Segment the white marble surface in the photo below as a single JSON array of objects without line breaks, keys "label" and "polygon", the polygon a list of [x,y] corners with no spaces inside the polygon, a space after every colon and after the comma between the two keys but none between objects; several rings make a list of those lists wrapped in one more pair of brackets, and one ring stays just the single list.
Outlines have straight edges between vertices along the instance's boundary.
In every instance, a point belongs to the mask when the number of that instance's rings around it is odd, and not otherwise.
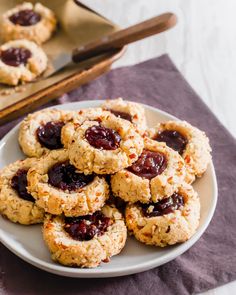
[{"label": "white marble surface", "polygon": [[[164,12],[170,11],[176,13],[178,17],[178,25],[168,32],[162,34],[131,45],[126,53],[113,67],[118,67],[137,63],[164,53],[168,53],[179,69],[192,86],[220,120],[235,137],[236,135],[236,23],[236,19],[235,15],[236,7],[236,0],[135,0],[83,0],[83,2],[99,12],[116,23],[124,27],[131,25]],[[223,295],[236,294],[236,282],[234,282],[204,293],[210,295]]]}]

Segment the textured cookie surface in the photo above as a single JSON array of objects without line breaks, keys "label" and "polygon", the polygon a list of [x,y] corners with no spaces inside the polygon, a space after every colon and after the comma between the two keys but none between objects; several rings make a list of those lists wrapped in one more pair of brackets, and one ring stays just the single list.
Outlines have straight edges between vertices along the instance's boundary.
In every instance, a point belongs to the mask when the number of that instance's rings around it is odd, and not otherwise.
[{"label": "textured cookie surface", "polygon": [[105,110],[109,110],[110,111],[115,115],[122,118],[127,120],[134,124],[140,131],[142,133],[146,130],[147,126],[145,114],[145,111],[142,105],[132,102],[123,100],[122,98],[116,98],[118,99],[106,100],[102,105],[102,106]]},{"label": "textured cookie surface", "polygon": [[61,133],[61,139],[63,144],[65,148],[68,148],[71,143],[74,134],[76,129],[84,123],[82,122],[88,121],[86,120],[95,121],[100,121],[101,116],[105,116],[109,114],[109,113],[105,111],[100,108],[89,108],[85,109],[82,109],[78,111],[74,112],[73,120],[63,126]]},{"label": "textured cookie surface", "polygon": [[[61,124],[61,127],[72,119],[74,115],[74,112],[54,109],[46,109],[28,115],[22,122],[20,126],[19,137],[19,143],[23,151],[27,156],[34,157],[39,157],[45,154],[54,148],[51,145],[50,149],[45,146],[45,144],[39,141],[37,134],[38,128],[46,126],[46,129],[48,129],[47,123],[57,123]],[[61,141],[61,133],[60,129],[55,128],[50,131],[46,130],[48,133],[49,140],[53,140],[53,137],[59,137],[58,139],[56,138],[56,144],[58,142],[60,148],[64,147]]]},{"label": "textured cookie surface", "polygon": [[[36,44],[34,42],[23,39],[19,40],[10,41],[0,46],[0,83],[11,85],[16,85],[25,82],[29,82],[33,80],[41,74],[46,69],[47,65],[47,57],[43,50]],[[23,49],[23,53],[15,52]],[[21,63],[18,61],[22,59]],[[13,61],[14,66],[11,65]]]},{"label": "textured cookie surface", "polygon": [[21,160],[17,161],[7,166],[1,170],[0,175],[0,213],[7,218],[13,222],[16,222],[27,225],[31,224],[40,223],[43,221],[44,215],[44,210],[40,208],[35,204],[34,200],[30,201],[26,199],[21,198],[16,190],[12,186],[12,180],[13,178],[19,170],[28,170],[36,164],[37,160],[32,158],[27,158],[29,159]]},{"label": "textured cookie surface", "polygon": [[[115,196],[119,197],[128,202],[133,203],[139,201],[145,203],[152,202],[156,202],[161,199],[168,196],[172,195],[178,186],[184,181],[185,175],[185,169],[184,162],[180,155],[167,146],[163,143],[160,143],[150,139],[145,138],[144,143],[144,147],[146,151],[157,152],[164,156],[166,160],[166,167],[163,172],[156,176],[150,179],[135,174],[128,169],[124,169],[118,172],[111,176],[111,185],[112,191]],[[148,164],[152,163],[152,159],[150,159]]]},{"label": "textured cookie surface", "polygon": [[[107,174],[114,173],[132,164],[138,157],[141,153],[143,148],[143,139],[131,123],[108,113],[108,115],[102,115],[99,121],[86,121],[80,126],[76,130],[73,136],[72,142],[69,148],[69,154],[70,162],[81,172],[88,174],[94,173],[101,174]],[[112,137],[121,138],[119,143],[113,150],[108,150],[98,146],[96,147],[92,146],[86,137],[87,131],[94,127],[98,129],[101,127],[105,129],[104,133],[108,130],[114,136]],[[106,137],[100,140],[99,142],[106,142]],[[93,136],[96,136],[96,129]],[[97,145],[98,141],[95,142]],[[102,129],[101,133],[103,133]]]},{"label": "textured cookie surface", "polygon": [[195,179],[196,176],[201,177],[206,170],[208,165],[211,160],[211,149],[208,138],[204,132],[184,121],[169,121],[167,122],[158,124],[155,128],[149,129],[148,133],[150,137],[154,139],[162,132],[166,130],[169,131],[176,131],[186,138],[187,142],[183,152],[182,156],[185,162],[186,168],[186,181],[191,184]]},{"label": "textured cookie surface", "polygon": [[[109,192],[109,188],[104,177],[94,176],[86,185],[70,190],[67,188],[64,189],[56,187],[49,183],[49,169],[55,165],[68,162],[68,150],[55,150],[38,160],[37,164],[29,170],[27,177],[28,176],[29,190],[36,200],[36,204],[47,212],[53,214],[58,215],[63,213],[67,216],[76,216],[90,214],[101,208],[108,197]],[[75,179],[75,173],[73,169],[73,175],[69,175],[72,179]],[[62,182],[64,176],[58,176],[62,178]],[[68,173],[67,173],[66,177],[68,177]],[[82,175],[83,179],[84,175]]]},{"label": "textured cookie surface", "polygon": [[6,12],[2,15],[0,23],[0,34],[1,38],[5,41],[21,39],[26,39],[35,42],[39,44],[43,43],[49,39],[56,28],[56,24],[57,22],[54,13],[49,9],[39,3],[33,4],[29,2],[25,2]]},{"label": "textured cookie surface", "polygon": [[162,247],[186,241],[191,238],[196,231],[199,224],[200,212],[200,203],[199,198],[191,186],[186,184],[178,189],[178,193],[184,197],[184,205],[180,208],[168,214],[165,214],[161,216],[148,217],[143,214],[141,206],[138,204],[131,204],[127,206],[126,213],[126,224],[131,233],[134,234],[135,238],[141,242],[149,245],[153,245]]},{"label": "textured cookie surface", "polygon": [[112,223],[104,234],[100,236],[95,235],[91,240],[85,241],[79,241],[72,238],[64,229],[64,220],[62,216],[55,217],[48,215],[44,222],[43,231],[44,239],[52,255],[52,259],[64,265],[73,266],[86,267],[90,268],[98,266],[103,261],[108,261],[111,256],[119,254],[125,244],[127,236],[127,230],[121,214],[113,207],[105,205],[101,211],[105,216],[111,218]]}]

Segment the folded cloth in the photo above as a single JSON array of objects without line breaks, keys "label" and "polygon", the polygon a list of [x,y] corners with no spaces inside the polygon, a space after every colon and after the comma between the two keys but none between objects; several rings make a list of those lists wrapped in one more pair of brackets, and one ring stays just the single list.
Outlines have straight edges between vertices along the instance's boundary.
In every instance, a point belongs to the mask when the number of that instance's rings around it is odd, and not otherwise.
[{"label": "folded cloth", "polygon": [[[61,103],[91,99],[115,98],[119,96],[131,100],[148,104],[170,113],[193,124],[206,131],[210,139],[213,150],[213,157],[218,181],[219,197],[215,214],[207,230],[194,246],[185,253],[174,260],[164,265],[142,273],[123,277],[100,279],[77,279],[60,277],[39,270],[19,259],[2,245],[0,251],[0,294],[7,294],[94,294],[98,295],[103,294],[116,295],[127,294],[131,295],[146,294],[188,294],[196,293],[211,289],[236,279],[236,236],[235,232],[236,222],[236,141],[221,124],[188,84],[173,64],[167,55],[133,66],[121,68],[112,71],[89,84],[77,89],[53,102],[49,105]],[[1,137],[17,123],[15,121],[0,127],[0,133]]]}]

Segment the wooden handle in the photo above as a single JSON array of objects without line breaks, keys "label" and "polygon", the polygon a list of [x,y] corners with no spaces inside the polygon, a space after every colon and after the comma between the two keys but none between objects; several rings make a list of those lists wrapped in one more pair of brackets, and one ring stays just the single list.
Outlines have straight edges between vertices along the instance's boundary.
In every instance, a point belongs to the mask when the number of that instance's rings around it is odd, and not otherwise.
[{"label": "wooden handle", "polygon": [[176,15],[172,13],[166,13],[161,15],[127,28],[110,34],[88,44],[80,47],[74,50],[72,54],[72,60],[76,63],[95,56],[106,53],[108,51],[120,48],[128,44],[145,38],[162,32],[167,30],[175,25],[177,21]]}]

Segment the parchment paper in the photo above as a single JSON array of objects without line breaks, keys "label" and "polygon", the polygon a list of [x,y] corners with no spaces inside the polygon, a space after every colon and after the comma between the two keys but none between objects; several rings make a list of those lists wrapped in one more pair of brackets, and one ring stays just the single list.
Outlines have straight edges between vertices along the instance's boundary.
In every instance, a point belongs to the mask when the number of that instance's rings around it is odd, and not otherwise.
[{"label": "parchment paper", "polygon": [[[75,47],[82,45],[118,29],[118,27],[104,18],[86,9],[79,6],[72,0],[40,0],[41,3],[54,11],[58,19],[59,23],[58,29],[51,39],[42,46],[49,58],[49,63],[61,53],[66,52],[70,53]],[[15,87],[11,87],[0,84],[0,111],[5,108],[25,98],[38,91],[50,86],[79,71],[88,68],[91,63],[89,62],[83,62],[82,64],[71,66],[46,79],[39,79],[32,83],[28,83],[15,89]],[[0,15],[23,1],[7,0],[0,0]],[[9,90],[9,94],[5,94],[5,90]],[[38,1],[29,1],[32,2],[40,2]]]}]

